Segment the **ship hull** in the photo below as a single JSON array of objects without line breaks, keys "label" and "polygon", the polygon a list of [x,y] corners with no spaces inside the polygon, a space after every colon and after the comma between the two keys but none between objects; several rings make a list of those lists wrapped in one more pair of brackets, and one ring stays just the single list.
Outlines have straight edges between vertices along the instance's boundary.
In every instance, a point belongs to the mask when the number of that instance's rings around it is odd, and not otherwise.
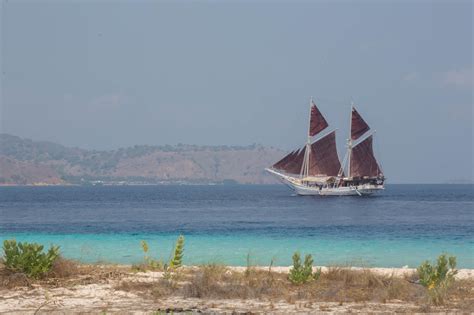
[{"label": "ship hull", "polygon": [[312,196],[316,195],[323,196],[358,196],[371,195],[378,192],[382,191],[384,189],[382,185],[370,185],[342,187],[315,187],[293,184],[291,183],[287,185],[292,188],[298,195],[305,196]]},{"label": "ship hull", "polygon": [[286,175],[282,174],[271,169],[266,169],[271,173],[277,176],[282,182],[293,190],[294,190],[296,194],[303,196],[361,196],[370,195],[385,190],[383,185],[366,184],[355,186],[344,186],[340,187],[326,186],[319,186],[315,185],[311,186],[309,185],[301,184],[298,178],[296,178]]}]

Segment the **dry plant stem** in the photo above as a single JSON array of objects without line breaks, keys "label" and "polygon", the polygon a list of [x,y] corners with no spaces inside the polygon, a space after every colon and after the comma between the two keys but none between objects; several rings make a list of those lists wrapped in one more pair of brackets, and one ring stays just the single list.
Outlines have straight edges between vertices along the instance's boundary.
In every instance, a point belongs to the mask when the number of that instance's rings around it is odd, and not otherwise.
[{"label": "dry plant stem", "polygon": [[51,300],[47,300],[44,302],[35,310],[34,315],[38,314],[38,313],[41,309],[42,308],[52,302]]}]

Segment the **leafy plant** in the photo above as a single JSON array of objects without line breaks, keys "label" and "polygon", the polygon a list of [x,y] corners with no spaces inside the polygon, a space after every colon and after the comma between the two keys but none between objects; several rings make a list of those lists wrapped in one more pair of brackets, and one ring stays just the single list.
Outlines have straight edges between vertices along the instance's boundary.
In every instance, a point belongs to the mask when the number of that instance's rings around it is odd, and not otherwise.
[{"label": "leafy plant", "polygon": [[182,264],[182,259],[184,255],[184,244],[185,240],[183,235],[180,235],[177,240],[176,243],[173,253],[172,259],[170,260],[169,265],[170,268],[173,269],[180,267]]},{"label": "leafy plant", "polygon": [[143,240],[141,242],[141,246],[144,253],[144,260],[147,266],[152,269],[163,269],[164,267],[163,262],[159,260],[156,260],[148,256],[149,247],[147,242]]},{"label": "leafy plant", "polygon": [[156,260],[152,258],[148,255],[149,250],[149,246],[147,242],[143,240],[141,242],[141,246],[144,253],[144,259],[146,266],[152,269],[165,270],[165,277],[170,275],[170,271],[179,267],[182,265],[182,261],[184,254],[184,242],[185,240],[183,235],[180,235],[177,240],[174,248],[172,254],[168,263],[164,263],[160,260]]},{"label": "leafy plant", "polygon": [[3,244],[4,256],[4,262],[7,269],[16,272],[23,272],[29,277],[34,278],[38,278],[50,271],[54,262],[59,256],[59,246],[51,246],[46,254],[43,252],[44,246],[36,243],[19,242],[18,244],[15,240],[5,240]]},{"label": "leafy plant", "polygon": [[145,260],[148,256],[147,255],[149,248],[148,243],[146,241],[142,240],[141,242],[141,246],[143,251],[145,254]]},{"label": "leafy plant", "polygon": [[428,289],[428,293],[433,303],[438,305],[443,303],[446,293],[450,286],[454,283],[457,272],[456,267],[456,257],[452,256],[447,257],[447,254],[443,254],[438,257],[436,265],[433,265],[428,261],[423,262],[417,269],[418,274],[421,284]]},{"label": "leafy plant", "polygon": [[303,265],[301,262],[301,257],[299,252],[295,252],[292,258],[293,260],[293,266],[290,270],[289,276],[289,280],[294,284],[302,284],[312,280],[317,280],[320,275],[321,271],[320,267],[314,274],[312,270],[313,266],[313,259],[311,255],[307,253]]}]

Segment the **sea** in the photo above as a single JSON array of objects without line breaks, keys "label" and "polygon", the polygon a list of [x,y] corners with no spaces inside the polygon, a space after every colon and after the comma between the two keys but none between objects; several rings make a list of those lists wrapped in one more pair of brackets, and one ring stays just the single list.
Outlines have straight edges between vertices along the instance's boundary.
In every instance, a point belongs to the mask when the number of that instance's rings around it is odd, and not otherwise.
[{"label": "sea", "polygon": [[190,265],[213,263],[244,266],[248,264],[286,266],[291,265],[293,252],[312,255],[316,265],[330,265],[372,267],[415,267],[426,260],[435,260],[440,253],[456,255],[459,268],[474,268],[474,185],[386,185],[386,190],[378,195],[366,197],[299,197],[284,185],[170,185],[148,186],[78,186],[36,187],[0,187],[0,241],[8,239],[40,243],[48,247],[52,244],[59,245],[63,256],[86,263],[134,264],[142,262],[145,256],[140,243],[146,241],[149,247],[148,256],[166,261],[170,256],[177,237],[183,234],[185,238],[184,263]]}]

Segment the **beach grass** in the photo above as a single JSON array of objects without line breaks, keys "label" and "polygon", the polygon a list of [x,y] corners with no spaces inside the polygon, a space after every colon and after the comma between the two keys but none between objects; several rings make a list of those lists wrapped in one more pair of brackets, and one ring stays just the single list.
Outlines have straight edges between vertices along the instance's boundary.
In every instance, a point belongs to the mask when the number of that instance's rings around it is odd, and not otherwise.
[{"label": "beach grass", "polygon": [[159,292],[160,296],[167,295],[178,295],[187,298],[222,299],[282,299],[290,303],[302,300],[309,300],[333,302],[361,302],[365,301],[384,302],[394,299],[422,303],[426,297],[423,286],[411,283],[408,279],[394,276],[379,275],[369,270],[358,271],[339,267],[330,267],[327,272],[321,273],[318,280],[296,285],[288,279],[288,274],[257,269],[253,269],[249,272],[236,271],[231,268],[214,264],[179,270],[177,278],[167,281],[157,281],[152,285],[145,285],[141,287],[132,281],[121,281],[116,288],[125,290],[130,289],[136,290],[141,288],[144,293],[153,295]]},{"label": "beach grass", "polygon": [[337,266],[325,268],[317,280],[295,285],[289,280],[288,272],[274,271],[270,268],[256,267],[235,268],[212,263],[199,266],[185,266],[177,268],[166,277],[163,271],[136,272],[131,266],[117,265],[87,265],[60,258],[45,277],[38,279],[29,278],[19,273],[11,272],[0,264],[0,290],[8,290],[31,289],[41,287],[51,290],[55,288],[70,288],[89,285],[108,286],[111,293],[116,292],[125,292],[149,301],[172,299],[179,305],[181,301],[192,300],[213,301],[216,306],[227,301],[265,301],[270,305],[304,305],[309,309],[314,306],[319,309],[323,303],[335,303],[340,306],[351,305],[351,308],[372,303],[382,306],[397,302],[403,311],[405,304],[407,311],[429,312],[441,309],[468,312],[474,311],[474,278],[456,280],[447,292],[442,306],[432,303],[426,288],[417,283],[417,274],[413,273],[404,276],[380,274],[370,269],[354,270],[350,268]]},{"label": "beach grass", "polygon": [[[99,295],[124,294],[150,302],[168,299],[178,304],[188,301],[212,301],[216,306],[231,300],[244,306],[251,301],[264,301],[270,309],[277,307],[301,306],[309,310],[316,306],[320,311],[324,311],[327,305],[348,306],[352,310],[372,303],[384,311],[384,307],[398,307],[397,311],[420,312],[430,312],[434,310],[444,310],[464,312],[474,312],[474,277],[463,277],[456,279],[457,274],[455,258],[440,254],[436,264],[425,262],[416,270],[401,272],[394,268],[391,273],[383,272],[376,268],[354,268],[347,266],[314,267],[311,255],[306,255],[303,264],[299,253],[293,254],[293,267],[274,267],[272,262],[268,267],[258,267],[251,264],[250,255],[246,267],[231,267],[215,263],[210,263],[197,266],[182,266],[182,260],[184,253],[184,238],[179,236],[169,261],[165,263],[155,260],[148,255],[148,245],[143,241],[144,260],[141,264],[130,266],[126,265],[84,264],[58,256],[48,266],[48,270],[38,275],[32,275],[22,269],[11,267],[7,260],[0,260],[0,291],[11,292],[18,290],[34,290],[41,288],[47,292],[54,289],[74,290],[79,287],[89,287],[89,295]],[[20,253],[8,257],[9,259],[31,257]],[[170,309],[177,312],[183,308]],[[46,307],[47,300],[40,307]]]},{"label": "beach grass", "polygon": [[[202,266],[185,268],[178,270],[173,278],[165,280],[161,278],[156,281],[144,283],[133,280],[121,281],[114,288],[130,292],[137,292],[151,298],[159,298],[177,296],[187,299],[192,298],[215,300],[252,300],[257,299],[277,302],[283,300],[288,303],[292,304],[296,303],[335,302],[342,304],[347,303],[360,303],[367,302],[384,304],[393,301],[419,306],[420,311],[428,310],[438,305],[432,303],[426,288],[416,282],[418,276],[413,273],[401,277],[394,275],[382,275],[369,269],[359,270],[354,270],[344,267],[330,267],[321,273],[318,280],[296,285],[289,280],[287,273],[276,272],[259,268],[252,268],[244,271],[216,264],[207,264]],[[455,282],[446,295],[444,306],[463,311],[472,311],[474,299],[474,279],[463,279]]]}]

